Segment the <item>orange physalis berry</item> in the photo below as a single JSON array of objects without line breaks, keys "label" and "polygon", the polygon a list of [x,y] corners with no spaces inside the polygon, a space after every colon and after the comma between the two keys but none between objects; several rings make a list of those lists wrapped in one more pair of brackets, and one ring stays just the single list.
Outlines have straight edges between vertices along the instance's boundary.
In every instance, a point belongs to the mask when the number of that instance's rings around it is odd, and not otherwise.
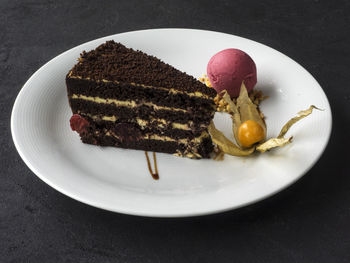
[{"label": "orange physalis berry", "polygon": [[248,120],[243,123],[240,126],[238,130],[238,138],[241,145],[241,146],[245,147],[249,147],[265,138],[265,133],[263,128],[260,124],[255,121],[251,120]]}]

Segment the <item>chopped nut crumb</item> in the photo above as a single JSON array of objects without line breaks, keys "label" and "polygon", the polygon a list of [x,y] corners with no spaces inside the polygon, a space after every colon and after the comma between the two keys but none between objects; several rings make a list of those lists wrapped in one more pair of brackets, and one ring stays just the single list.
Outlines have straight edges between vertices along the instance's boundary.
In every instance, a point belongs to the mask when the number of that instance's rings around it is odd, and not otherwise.
[{"label": "chopped nut crumb", "polygon": [[[214,101],[216,105],[216,110],[219,112],[229,112],[230,109],[229,106],[223,98],[218,94],[217,95],[214,99]],[[267,98],[268,98],[268,96],[264,96],[261,90],[258,90],[254,89],[249,95],[250,98],[253,103],[257,106],[259,106],[261,102]],[[213,87],[212,86],[207,75],[204,74],[203,77],[200,77],[199,80],[207,86],[209,87]],[[262,116],[263,118],[263,114],[260,111],[260,113]],[[235,99],[232,100],[235,102]]]}]

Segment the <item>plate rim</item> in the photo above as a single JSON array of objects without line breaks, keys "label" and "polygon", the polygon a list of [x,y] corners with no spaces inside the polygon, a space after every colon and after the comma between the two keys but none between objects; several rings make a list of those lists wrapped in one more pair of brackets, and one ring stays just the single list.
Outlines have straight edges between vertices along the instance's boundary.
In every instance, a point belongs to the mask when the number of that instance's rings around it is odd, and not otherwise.
[{"label": "plate rim", "polygon": [[[82,43],[67,50],[54,57],[45,63],[33,73],[27,81],[23,85],[17,95],[12,107],[10,124],[11,130],[11,136],[17,151],[24,162],[34,174],[48,185],[59,192],[73,199],[85,204],[98,208],[113,212],[137,216],[152,217],[160,217],[167,218],[200,216],[214,214],[233,210],[256,203],[269,198],[274,195],[284,190],[292,185],[311,170],[320,159],[329,143],[333,127],[333,119],[331,106],[327,96],[321,85],[317,81],[312,74],[296,61],[283,53],[271,47],[251,39],[227,33],[217,31],[186,28],[150,28],[146,29],[123,32],[98,38]],[[115,37],[125,34],[135,33],[139,33],[147,31],[170,31],[168,30],[185,31],[199,31],[203,33],[211,33],[222,34],[235,37],[243,40],[247,40],[270,49],[287,58],[298,66],[311,76],[313,82],[314,82],[318,85],[326,100],[327,105],[329,109],[329,130],[326,137],[325,142],[321,150],[315,155],[316,157],[310,164],[306,170],[282,186],[266,194],[242,203],[238,205],[234,205],[223,208],[213,209],[200,212],[194,212],[190,213],[186,212],[175,213],[171,212],[163,213],[157,211],[153,212],[142,212],[131,209],[117,209],[105,206],[99,202],[84,199],[70,191],[67,191],[63,188],[50,182],[46,176],[40,173],[36,167],[29,161],[19,144],[19,136],[15,128],[15,115],[19,108],[19,100],[28,84],[41,70],[54,61],[74,49],[77,49],[92,42]]]}]

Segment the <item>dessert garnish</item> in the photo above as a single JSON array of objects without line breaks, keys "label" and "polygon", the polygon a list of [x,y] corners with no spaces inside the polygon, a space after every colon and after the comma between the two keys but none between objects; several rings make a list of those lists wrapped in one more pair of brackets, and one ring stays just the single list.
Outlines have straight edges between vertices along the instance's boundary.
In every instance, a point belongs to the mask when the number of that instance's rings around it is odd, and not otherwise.
[{"label": "dessert garnish", "polygon": [[[261,102],[268,98],[268,96],[263,95],[262,91],[261,90],[253,89],[249,94],[249,96],[251,100],[257,107],[259,106]],[[220,94],[217,94],[214,99],[214,101],[216,105],[216,111],[219,112],[229,112],[229,106],[225,100],[224,100]],[[205,73],[202,77],[199,77],[199,81],[200,81],[209,87],[213,87],[210,82],[208,77]],[[232,98],[232,102],[236,102],[236,98]],[[261,111],[259,111],[259,112],[262,116],[263,118],[263,115]]]},{"label": "dessert garnish", "polygon": [[289,120],[282,128],[279,134],[276,138],[271,138],[263,143],[259,144],[256,148],[256,150],[260,152],[264,152],[271,149],[275,147],[281,147],[291,142],[293,138],[292,136],[286,139],[284,137],[292,125],[293,125],[300,120],[304,118],[312,113],[313,109],[322,110],[313,105],[311,105],[308,109],[304,110],[298,112],[298,115]]},{"label": "dessert garnish", "polygon": [[212,56],[207,65],[207,74],[198,80],[217,91],[217,95],[214,99],[217,112],[225,112],[230,114],[232,119],[232,126],[235,142],[232,141],[225,137],[223,133],[215,128],[213,120],[209,126],[208,130],[216,147],[214,159],[222,159],[224,153],[236,156],[245,156],[250,155],[255,152],[265,152],[276,147],[282,147],[290,143],[293,137],[284,137],[292,125],[303,118],[311,114],[314,109],[319,109],[312,105],[306,110],[299,112],[297,116],[288,121],[283,127],[277,137],[266,140],[267,129],[263,114],[259,108],[260,102],[267,98],[262,92],[254,89],[254,87],[257,82],[257,72],[255,63],[251,57],[242,50],[230,48],[221,51]]},{"label": "dessert garnish", "polygon": [[254,144],[261,141],[265,138],[265,131],[261,125],[255,121],[251,120],[247,120],[240,125],[238,129],[238,139],[241,145],[241,146],[246,148],[250,147]]},{"label": "dessert garnish", "polygon": [[84,118],[78,114],[74,114],[70,119],[70,126],[73,131],[77,131],[78,133],[82,133],[86,132],[87,127],[89,126],[89,122]]},{"label": "dessert garnish", "polygon": [[247,156],[257,151],[263,153],[275,147],[282,147],[292,142],[293,137],[291,136],[287,138],[284,137],[292,125],[312,113],[313,109],[319,109],[315,106],[311,105],[307,110],[300,111],[297,116],[289,120],[282,128],[277,137],[266,140],[266,124],[257,107],[251,100],[246,89],[244,81],[241,86],[240,94],[235,103],[226,91],[222,91],[222,98],[226,101],[229,106],[228,109],[232,119],[232,128],[236,144],[224,136],[222,132],[216,129],[212,121],[208,129],[213,141],[217,146],[219,150],[225,153],[236,156]]},{"label": "dessert garnish", "polygon": [[207,74],[210,82],[214,89],[220,94],[225,89],[231,97],[234,98],[238,96],[240,92],[240,87],[242,82],[244,82],[249,93],[252,90],[257,82],[257,72],[255,63],[251,57],[242,50],[231,48],[220,51],[213,56],[212,56],[208,63],[207,68]]}]

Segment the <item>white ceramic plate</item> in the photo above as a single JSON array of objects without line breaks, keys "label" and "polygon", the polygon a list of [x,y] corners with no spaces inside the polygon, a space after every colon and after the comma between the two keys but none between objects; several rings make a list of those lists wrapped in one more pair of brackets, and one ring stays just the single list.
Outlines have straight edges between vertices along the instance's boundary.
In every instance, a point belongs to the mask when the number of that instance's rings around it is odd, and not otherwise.
[{"label": "white ceramic plate", "polygon": [[[186,29],[155,29],[123,33],[102,38],[78,46],[54,58],[38,70],[26,83],[20,92],[13,107],[11,126],[13,139],[19,154],[32,171],[47,184],[70,197],[93,206],[122,213],[137,215],[161,217],[172,217],[202,215],[237,208],[263,199],[283,189],[297,180],[313,166],[324,150],[329,139],[331,128],[331,112],[329,103],[322,89],[313,77],[303,68],[293,60],[273,49],[253,41],[236,36],[215,32]],[[239,48],[248,53],[256,62],[258,71],[258,88],[271,98],[262,103],[262,109],[266,116],[268,136],[276,136],[283,124],[300,110],[308,108],[312,103],[325,111],[316,111],[293,127],[287,135],[294,135],[294,142],[289,146],[260,155],[245,158],[228,156],[221,162],[210,160],[194,160],[177,157],[167,154],[157,154],[160,177],[159,181],[154,181],[148,173],[144,152],[140,151],[88,145],[81,143],[78,134],[70,130],[69,121],[71,114],[66,94],[65,75],[76,62],[81,51],[93,49],[110,38],[125,45],[154,55],[177,68],[197,77],[206,72],[206,65],[212,55],[225,48]],[[214,119],[217,127],[233,138],[231,133],[231,121],[226,115],[217,113]]]}]

